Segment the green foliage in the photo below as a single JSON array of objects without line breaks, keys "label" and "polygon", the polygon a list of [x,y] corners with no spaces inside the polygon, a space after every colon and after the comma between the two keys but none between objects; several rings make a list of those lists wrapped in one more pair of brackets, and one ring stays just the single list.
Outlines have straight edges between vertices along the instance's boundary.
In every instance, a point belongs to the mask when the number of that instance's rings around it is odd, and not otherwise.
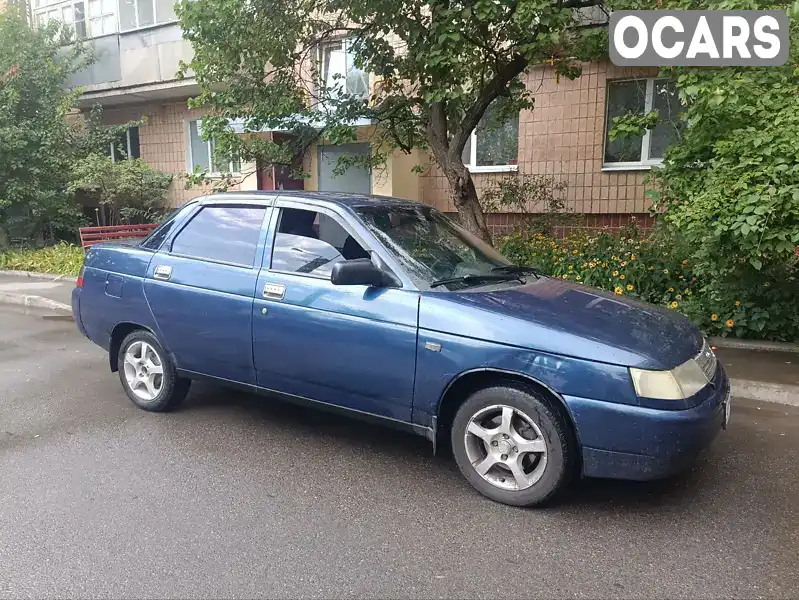
[{"label": "green foliage", "polygon": [[[732,319],[742,334],[777,339],[795,338],[799,311],[796,264],[799,242],[799,66],[799,2],[790,6],[781,2],[753,3],[747,0],[727,0],[701,3],[690,8],[721,9],[786,9],[790,16],[790,56],[786,66],[758,68],[725,67],[716,69],[675,67],[663,69],[661,74],[675,81],[683,109],[684,124],[679,141],[666,150],[663,167],[653,171],[649,179],[654,212],[661,214],[671,237],[684,239],[691,249],[690,256],[695,273],[704,284],[702,298],[721,320]],[[628,115],[613,122],[617,130],[610,136],[635,134],[651,125],[651,115]],[[703,307],[685,307],[704,327],[718,329],[718,321],[709,321]],[[724,315],[722,308],[737,300],[745,307]],[[686,8],[681,1],[666,2],[662,8]]]},{"label": "green foliage", "polygon": [[12,250],[0,252],[0,270],[17,270],[64,275],[77,276],[83,263],[85,254],[81,247],[62,243],[56,245],[34,250]]},{"label": "green foliage", "polygon": [[172,175],[158,171],[139,159],[113,161],[110,157],[99,154],[90,154],[73,165],[69,187],[70,193],[80,193],[86,195],[105,207],[109,214],[110,223],[123,223],[127,224],[150,223],[158,220],[165,210],[168,190],[172,180]]},{"label": "green foliage", "polygon": [[530,232],[517,232],[502,240],[502,252],[517,264],[537,266],[543,273],[581,284],[590,285],[621,295],[629,296],[676,310],[691,318],[707,335],[730,336],[787,341],[799,341],[799,305],[793,292],[799,270],[795,261],[781,270],[765,273],[756,283],[724,281],[725,273],[715,275],[701,274],[692,260],[692,249],[685,239],[659,231],[654,236],[642,237],[634,227],[615,235],[608,233],[579,233],[561,239]]},{"label": "green foliage", "polygon": [[609,135],[610,140],[622,139],[630,136],[635,137],[640,136],[644,130],[656,127],[659,121],[658,110],[653,110],[645,114],[628,113],[622,116],[613,118]]},{"label": "green foliage", "polygon": [[565,196],[566,183],[545,175],[531,174],[518,174],[493,181],[483,190],[480,201],[485,212],[515,213],[521,220],[521,228],[528,232],[551,234],[555,225],[564,223],[573,217],[566,205]]},{"label": "green foliage", "polygon": [[[572,78],[580,75],[580,63],[606,51],[606,32],[601,28],[582,28],[574,17],[577,3],[542,0],[477,0],[465,3],[436,0],[251,0],[183,0],[176,8],[185,38],[193,44],[194,57],[182,72],[192,71],[202,91],[190,104],[209,108],[210,116],[203,121],[203,137],[219,139],[218,152],[227,157],[237,156],[248,162],[258,158],[264,164],[292,165],[318,142],[334,144],[354,141],[358,122],[369,121],[376,124],[370,139],[374,153],[358,160],[364,167],[383,163],[389,149],[429,148],[449,179],[460,215],[470,212],[474,218],[463,221],[466,226],[480,225],[483,220],[474,187],[460,156],[470,135],[494,99],[503,99],[496,126],[517,117],[520,109],[533,106],[533,94],[522,82],[523,73],[534,66],[550,62],[561,75]],[[326,77],[319,59],[329,42],[341,43],[344,38],[350,72],[344,78]],[[227,125],[230,118],[241,118],[244,133],[275,129],[294,133],[294,140],[277,143],[260,136],[235,134]],[[357,94],[347,83],[371,76],[374,85],[371,95]]]},{"label": "green foliage", "polygon": [[58,230],[74,228],[80,220],[80,212],[65,192],[75,132],[65,118],[80,91],[66,90],[67,77],[86,65],[86,53],[79,43],[70,43],[69,32],[54,22],[42,29],[31,29],[22,15],[13,9],[0,14],[0,244],[9,237],[36,238],[53,235]]}]

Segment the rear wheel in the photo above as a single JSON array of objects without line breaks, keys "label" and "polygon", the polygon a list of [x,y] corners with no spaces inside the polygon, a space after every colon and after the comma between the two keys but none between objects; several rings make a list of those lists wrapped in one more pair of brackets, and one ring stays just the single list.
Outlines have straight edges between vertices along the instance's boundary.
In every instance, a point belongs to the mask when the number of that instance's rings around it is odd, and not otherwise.
[{"label": "rear wheel", "polygon": [[454,456],[461,471],[474,488],[487,497],[502,503],[519,506],[530,506],[543,503],[555,496],[568,483],[576,457],[571,438],[569,426],[556,411],[551,408],[548,399],[533,389],[511,383],[482,389],[472,394],[457,411],[453,424],[451,438]]},{"label": "rear wheel", "polygon": [[118,371],[122,385],[127,395],[136,405],[145,410],[156,412],[173,410],[178,407],[187,394],[190,386],[190,380],[177,377],[174,365],[153,334],[144,330],[137,330],[125,337],[120,346],[118,357]]}]

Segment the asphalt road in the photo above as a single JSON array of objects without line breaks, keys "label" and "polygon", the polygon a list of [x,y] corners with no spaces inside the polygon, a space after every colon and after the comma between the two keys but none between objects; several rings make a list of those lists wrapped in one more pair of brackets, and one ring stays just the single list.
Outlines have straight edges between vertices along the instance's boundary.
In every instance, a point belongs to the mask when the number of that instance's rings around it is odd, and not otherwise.
[{"label": "asphalt road", "polygon": [[215,387],[195,385],[182,411],[167,415],[148,414],[135,408],[125,396],[102,351],[80,336],[71,323],[43,319],[0,307],[0,597],[292,597],[632,598],[799,597],[799,408],[736,401],[730,428],[685,476],[646,485],[584,480],[557,507],[528,511],[492,503],[471,490],[448,457],[433,457],[425,440]]}]

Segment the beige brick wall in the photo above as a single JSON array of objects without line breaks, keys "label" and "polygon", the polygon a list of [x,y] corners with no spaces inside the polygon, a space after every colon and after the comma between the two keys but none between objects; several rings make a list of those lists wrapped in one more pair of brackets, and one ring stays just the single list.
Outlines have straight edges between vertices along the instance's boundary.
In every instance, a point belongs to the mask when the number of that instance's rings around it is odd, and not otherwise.
[{"label": "beige brick wall", "polygon": [[[186,190],[184,176],[187,169],[188,136],[186,121],[201,118],[203,113],[197,109],[188,109],[185,101],[160,104],[147,104],[130,107],[104,110],[104,120],[110,124],[118,124],[146,117],[146,121],[139,129],[141,159],[157,169],[174,175],[170,189],[169,198],[172,206],[178,206],[193,198],[210,192],[210,187],[196,187]],[[247,179],[252,179],[254,184],[255,174]],[[231,189],[239,189],[239,185]]]},{"label": "beige brick wall", "polygon": [[[597,214],[642,213],[648,209],[648,203],[644,195],[644,171],[602,172],[606,83],[610,79],[656,75],[650,71],[616,67],[608,62],[585,64],[582,76],[574,81],[561,77],[557,80],[551,68],[536,68],[528,75],[527,85],[535,94],[535,109],[520,113],[519,138],[519,173],[545,174],[567,183],[566,197],[569,207],[576,212]],[[455,211],[446,179],[437,166],[432,164],[422,183],[423,200],[447,212]],[[473,177],[479,193],[490,181],[507,176],[507,173],[474,173]]]},{"label": "beige brick wall", "polygon": [[[545,174],[567,183],[566,197],[569,206],[574,212],[600,215],[647,212],[648,203],[644,195],[644,171],[602,172],[606,80],[655,75],[653,72],[616,67],[607,62],[585,64],[583,75],[573,82],[561,77],[558,81],[550,68],[535,68],[528,76],[528,86],[534,91],[536,108],[520,113],[518,169],[520,173]],[[184,189],[187,160],[187,120],[202,118],[202,111],[187,109],[185,101],[171,101],[166,103],[151,103],[105,110],[105,117],[108,123],[120,123],[146,117],[146,123],[140,127],[141,158],[156,168],[175,175],[170,191],[172,205],[179,205],[211,190],[203,188]],[[450,197],[448,182],[438,167],[433,162],[418,183],[418,199],[433,205],[446,212],[456,212]],[[473,177],[479,193],[493,181],[506,177],[509,173],[474,173]],[[416,179],[405,164],[392,171],[392,178]],[[255,187],[255,174],[234,189]],[[315,189],[313,176],[306,184],[306,189]]]}]

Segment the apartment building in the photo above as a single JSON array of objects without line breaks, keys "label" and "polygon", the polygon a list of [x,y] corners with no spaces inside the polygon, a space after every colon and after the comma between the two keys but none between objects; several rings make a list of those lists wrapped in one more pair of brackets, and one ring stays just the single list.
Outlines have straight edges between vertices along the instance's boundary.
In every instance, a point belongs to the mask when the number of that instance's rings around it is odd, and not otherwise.
[{"label": "apartment building", "polygon": [[[92,39],[98,60],[88,69],[76,75],[69,84],[82,86],[81,108],[101,104],[109,124],[145,118],[144,124],[129,131],[124,142],[127,157],[138,157],[158,169],[175,174],[169,197],[175,206],[208,190],[197,187],[186,190],[183,175],[198,165],[211,171],[231,169],[242,174],[237,189],[303,189],[330,191],[369,192],[423,201],[447,212],[454,212],[446,179],[429,157],[418,152],[408,155],[398,151],[390,156],[385,167],[371,172],[351,167],[344,176],[336,177],[332,170],[341,154],[370,152],[368,123],[362,123],[360,142],[339,146],[320,145],[312,149],[303,164],[309,177],[302,180],[291,179],[289,174],[248,164],[214,165],[213,143],[201,140],[202,111],[188,109],[186,99],[200,91],[192,76],[179,81],[175,75],[180,61],[189,61],[193,51],[182,37],[171,0],[31,0],[30,17],[36,25],[57,18],[73,26],[78,36]],[[498,179],[514,173],[545,174],[566,183],[565,195],[569,209],[585,215],[588,226],[622,227],[634,214],[642,224],[648,222],[644,180],[647,171],[661,163],[664,149],[677,133],[676,116],[680,109],[675,91],[667,81],[656,79],[656,72],[616,67],[607,62],[586,63],[582,77],[572,81],[557,77],[549,67],[534,68],[527,76],[527,84],[535,93],[536,109],[523,111],[503,128],[490,130],[478,126],[464,152],[464,160],[472,172],[478,191]],[[345,42],[337,42],[321,49],[321,76],[332,81],[336,75],[343,75],[348,94],[368,94],[371,77],[355,68]],[[613,117],[634,109],[658,108],[662,123],[640,138],[610,141],[608,131]],[[505,230],[516,217],[512,214],[492,214],[487,218],[494,232]],[[428,167],[421,175],[412,170],[418,163]],[[264,135],[280,136],[284,133],[269,132]]]}]

